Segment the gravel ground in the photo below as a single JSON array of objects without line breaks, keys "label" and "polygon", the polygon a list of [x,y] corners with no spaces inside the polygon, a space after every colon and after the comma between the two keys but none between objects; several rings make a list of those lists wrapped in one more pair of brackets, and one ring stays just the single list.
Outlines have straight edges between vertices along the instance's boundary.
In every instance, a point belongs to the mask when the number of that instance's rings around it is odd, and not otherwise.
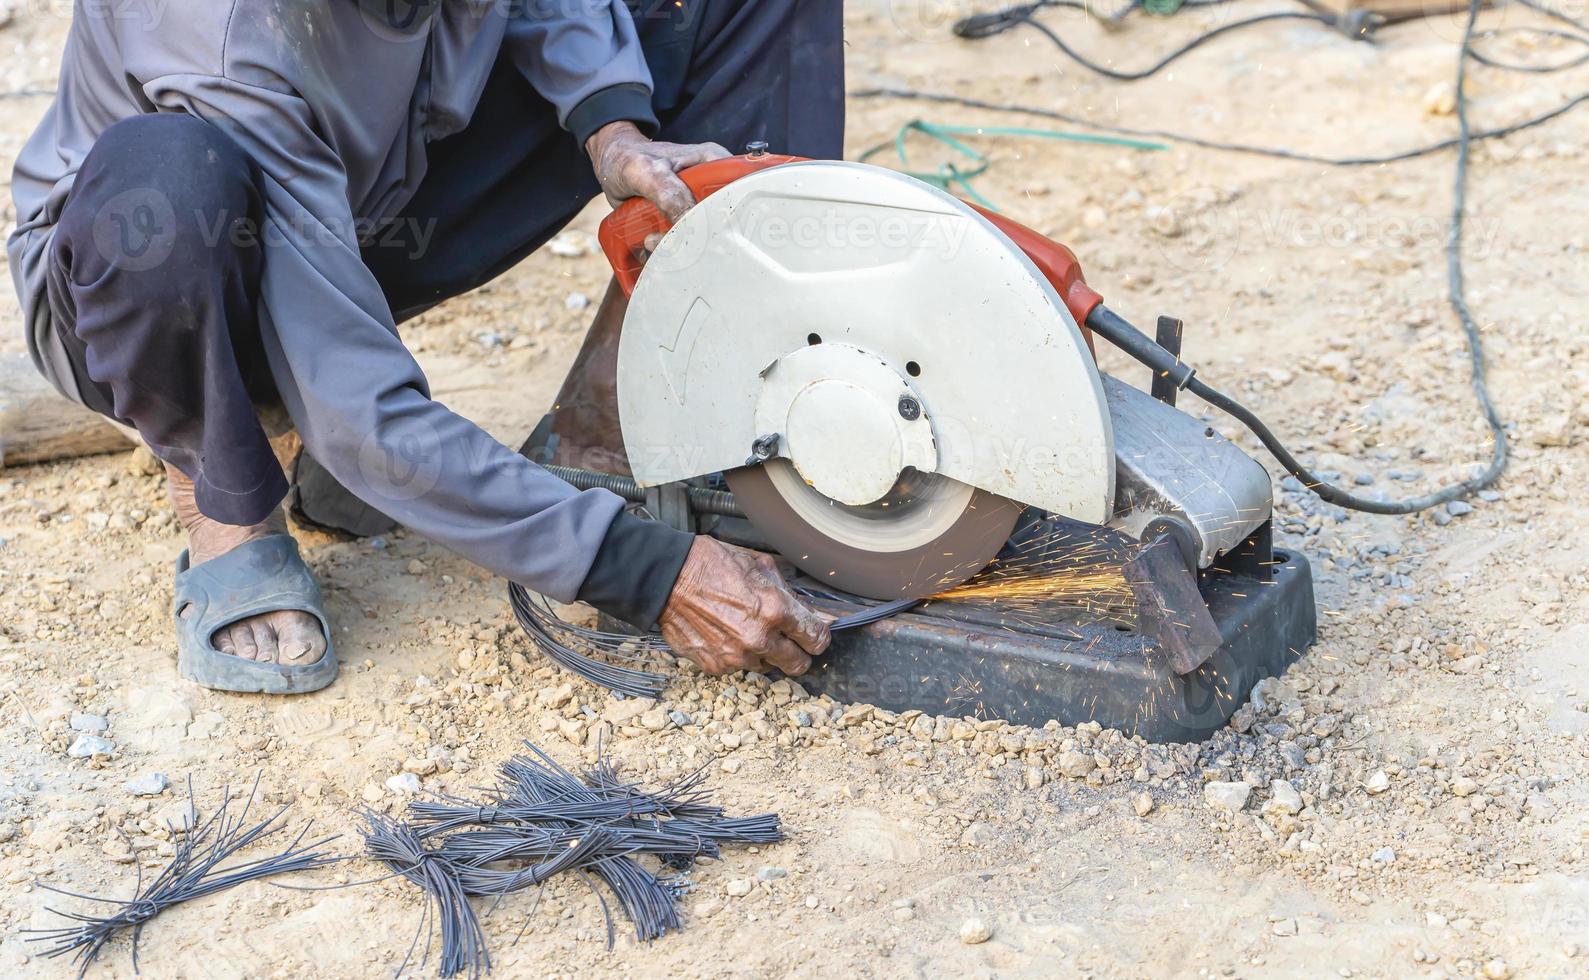
[{"label": "gravel ground", "polygon": [[[1278,485],[1280,540],[1313,560],[1322,615],[1319,642],[1284,678],[1265,682],[1229,728],[1203,745],[1156,746],[1094,727],[1022,729],[990,717],[938,718],[812,698],[794,682],[682,675],[659,702],[618,700],[537,660],[514,632],[499,582],[411,534],[351,544],[299,533],[329,602],[344,676],[330,691],[289,701],[216,694],[178,680],[168,616],[171,565],[182,546],[150,457],[141,452],[0,471],[0,973],[66,977],[68,964],[37,959],[19,930],[52,923],[44,905],[78,907],[32,884],[126,894],[135,872],[167,855],[190,777],[203,804],[261,774],[265,797],[334,830],[352,830],[352,807],[400,808],[407,772],[427,791],[468,791],[529,737],[565,762],[593,759],[598,741],[628,775],[661,780],[711,762],[720,800],[736,811],[778,810],[791,833],[784,845],[734,852],[694,873],[685,933],[643,947],[622,933],[609,953],[595,899],[577,881],[553,884],[532,917],[526,897],[486,919],[500,975],[560,975],[1589,976],[1589,634],[1583,432],[1589,413],[1582,276],[1589,225],[1581,162],[1589,115],[1579,114],[1476,149],[1468,240],[1470,300],[1487,336],[1497,399],[1517,445],[1507,478],[1480,500],[1416,518],[1363,517],[1320,504],[1287,480]],[[1072,245],[1110,304],[1140,322],[1167,311],[1187,320],[1187,357],[1270,419],[1310,460],[1365,492],[1410,495],[1469,472],[1488,450],[1467,386],[1466,350],[1442,295],[1451,155],[1351,171],[1183,148],[1147,152],[1008,138],[977,141],[993,162],[976,187],[1011,215]],[[1052,107],[1110,120],[1338,153],[1390,150],[1447,136],[1456,26],[1446,17],[1385,32],[1378,47],[1351,43],[1314,25],[1275,25],[1221,40],[1154,80],[1119,86],[1082,73],[1028,29],[976,44],[945,40],[944,9],[870,0],[848,11],[850,88],[886,83]],[[551,397],[605,277],[589,240],[603,209],[594,206],[557,249],[404,328],[444,397],[508,442],[520,439]],[[408,886],[387,881],[338,891],[294,892],[255,883],[161,918],[144,932],[146,976],[382,976],[400,962],[422,907]],[[0,16],[0,92],[51,86],[67,21],[51,5],[19,3]],[[1483,126],[1539,112],[1589,86],[1586,70],[1542,76],[1474,72],[1474,112]],[[1231,14],[1217,9],[1106,33],[1061,10],[1046,15],[1074,41],[1133,65]],[[1046,126],[1022,117],[868,98],[851,103],[851,158],[909,120]],[[0,164],[12,159],[47,100],[0,100]],[[19,313],[8,294],[0,303],[0,350],[20,347]],[[1486,15],[1487,27],[1537,22],[1511,6]],[[324,884],[373,877],[367,864],[318,874]],[[123,944],[92,975],[131,975]],[[1140,384],[1139,373],[1105,351],[1104,366]],[[1210,418],[1263,460],[1251,439]]]}]

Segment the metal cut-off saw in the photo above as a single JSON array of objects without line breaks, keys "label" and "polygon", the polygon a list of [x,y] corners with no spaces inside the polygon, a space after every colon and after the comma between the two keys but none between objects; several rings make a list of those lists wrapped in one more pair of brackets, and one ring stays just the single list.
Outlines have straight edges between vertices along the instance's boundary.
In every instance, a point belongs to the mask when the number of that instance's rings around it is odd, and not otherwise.
[{"label": "metal cut-off saw", "polygon": [[[619,418],[633,479],[551,466],[576,486],[606,486],[676,526],[781,554],[803,592],[836,613],[878,600],[944,596],[840,638],[802,681],[808,687],[891,709],[994,716],[1024,723],[1097,721],[1154,739],[1195,739],[1220,726],[1260,677],[1281,672],[1314,638],[1314,606],[1307,562],[1270,546],[1271,482],[1265,468],[1212,428],[1174,405],[1193,372],[1180,358],[1180,323],[1164,317],[1151,339],[1104,306],[1067,247],[910,176],[871,165],[773,155],[755,146],[750,153],[686,169],[681,176],[700,202],[673,225],[642,199],[624,203],[601,223],[600,243],[629,299],[618,351]],[[1067,542],[1123,572],[1137,602],[1099,616],[1071,594],[1049,605],[1027,593],[1016,616],[996,601],[954,601],[953,588],[980,574],[1019,575],[1024,554],[1052,553]],[[1100,336],[1153,369],[1148,393],[1100,372],[1093,350]],[[649,255],[644,243],[665,232]]]}]

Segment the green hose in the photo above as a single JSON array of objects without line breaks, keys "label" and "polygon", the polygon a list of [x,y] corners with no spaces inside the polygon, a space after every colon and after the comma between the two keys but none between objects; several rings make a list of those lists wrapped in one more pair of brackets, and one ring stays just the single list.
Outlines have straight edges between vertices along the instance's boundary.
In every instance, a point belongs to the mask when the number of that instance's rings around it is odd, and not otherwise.
[{"label": "green hose", "polygon": [[[985,155],[954,137],[959,136],[1016,136],[1053,139],[1150,151],[1166,150],[1168,146],[1162,143],[1117,137],[1034,128],[995,126],[969,126],[933,123],[918,119],[903,125],[892,140],[877,145],[863,152],[858,160],[865,162],[892,146],[896,152],[902,172],[948,191],[957,185],[973,201],[995,212],[1001,210],[975,189],[969,181],[989,170],[990,162]],[[908,136],[913,132],[924,134],[975,162],[971,168],[963,169],[952,162],[946,162],[936,171],[911,170],[906,144]]]}]

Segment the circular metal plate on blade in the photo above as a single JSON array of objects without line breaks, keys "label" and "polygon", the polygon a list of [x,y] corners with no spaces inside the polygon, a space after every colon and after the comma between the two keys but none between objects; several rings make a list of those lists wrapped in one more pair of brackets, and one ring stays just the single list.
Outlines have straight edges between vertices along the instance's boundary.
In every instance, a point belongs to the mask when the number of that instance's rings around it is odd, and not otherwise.
[{"label": "circular metal plate on blade", "polygon": [[906,473],[886,497],[868,505],[850,506],[831,501],[805,483],[786,459],[775,459],[763,465],[731,469],[724,474],[740,508],[771,545],[812,578],[855,595],[887,600],[930,596],[963,582],[986,566],[1006,543],[1022,508],[1018,503],[938,474]]}]

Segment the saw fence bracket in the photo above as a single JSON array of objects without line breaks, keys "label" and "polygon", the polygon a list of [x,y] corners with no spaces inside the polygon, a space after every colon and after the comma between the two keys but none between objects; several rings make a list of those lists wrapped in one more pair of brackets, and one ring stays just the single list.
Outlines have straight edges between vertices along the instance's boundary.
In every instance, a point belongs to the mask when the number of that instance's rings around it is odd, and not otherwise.
[{"label": "saw fence bracket", "polygon": [[[1179,360],[1182,349],[1183,323],[1180,319],[1168,316],[1160,316],[1157,322],[1155,342]],[[1155,373],[1152,380],[1151,393],[1154,398],[1172,407],[1176,404],[1178,387],[1174,380],[1165,373]]]}]

